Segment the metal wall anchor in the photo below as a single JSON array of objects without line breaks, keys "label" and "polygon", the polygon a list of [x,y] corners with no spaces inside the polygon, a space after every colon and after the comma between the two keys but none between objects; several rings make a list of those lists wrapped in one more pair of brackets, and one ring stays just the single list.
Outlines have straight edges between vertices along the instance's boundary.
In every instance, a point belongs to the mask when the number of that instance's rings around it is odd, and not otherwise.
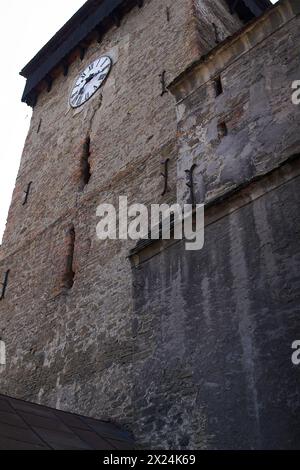
[{"label": "metal wall anchor", "polygon": [[5,294],[8,283],[8,279],[10,271],[11,270],[8,270],[5,275],[4,282],[2,284],[2,291],[1,295],[0,300],[3,300],[5,298]]},{"label": "metal wall anchor", "polygon": [[190,200],[193,207],[197,204],[195,202],[194,183],[194,171],[197,166],[196,164],[193,164],[191,168],[189,170],[185,170],[188,180],[186,184],[186,185],[190,190]]},{"label": "metal wall anchor", "polygon": [[162,96],[168,92],[166,85],[166,78],[165,80],[166,75],[166,71],[163,71],[160,75],[161,84],[162,88],[161,96]]},{"label": "metal wall anchor", "polygon": [[168,191],[168,178],[169,174],[168,167],[170,159],[166,159],[163,163],[162,161],[162,165],[164,165],[164,173],[161,173],[161,175],[164,179],[164,189],[161,195],[164,196]]},{"label": "metal wall anchor", "polygon": [[32,182],[30,182],[27,187],[27,189],[28,190],[24,191],[25,195],[25,197],[22,205],[25,206],[27,204],[29,195],[30,194],[30,190],[32,185]]}]

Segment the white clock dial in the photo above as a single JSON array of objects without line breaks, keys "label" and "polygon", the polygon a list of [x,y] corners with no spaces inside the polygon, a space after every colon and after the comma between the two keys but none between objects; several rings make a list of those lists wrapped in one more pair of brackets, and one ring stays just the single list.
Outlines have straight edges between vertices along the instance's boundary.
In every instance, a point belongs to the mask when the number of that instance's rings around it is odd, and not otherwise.
[{"label": "white clock dial", "polygon": [[108,56],[102,56],[90,64],[80,75],[77,79],[74,86],[70,96],[70,104],[72,108],[76,108],[81,106],[93,96],[104,83],[111,69],[112,65],[112,59]]}]

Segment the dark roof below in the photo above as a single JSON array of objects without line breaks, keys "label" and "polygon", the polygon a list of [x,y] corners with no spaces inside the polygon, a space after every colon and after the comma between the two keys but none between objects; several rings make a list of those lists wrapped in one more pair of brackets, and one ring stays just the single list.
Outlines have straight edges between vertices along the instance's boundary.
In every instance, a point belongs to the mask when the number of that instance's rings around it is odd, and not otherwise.
[{"label": "dark roof below", "polygon": [[12,398],[0,395],[0,450],[131,450],[135,448],[134,443],[129,434],[121,430],[113,424],[64,412]]}]

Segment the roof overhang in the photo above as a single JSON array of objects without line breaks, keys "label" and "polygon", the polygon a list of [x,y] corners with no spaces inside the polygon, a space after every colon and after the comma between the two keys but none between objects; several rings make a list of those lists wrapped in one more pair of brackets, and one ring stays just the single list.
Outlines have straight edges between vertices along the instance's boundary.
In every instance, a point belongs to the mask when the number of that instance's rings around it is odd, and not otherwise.
[{"label": "roof overhang", "polygon": [[124,12],[137,5],[142,6],[143,0],[88,0],[77,12],[55,35],[37,54],[22,70],[20,74],[28,80],[21,100],[32,106],[35,102],[36,98],[36,89],[39,84],[45,80],[52,80],[51,73],[57,67],[62,65],[66,68],[68,65],[68,58],[73,51],[80,47],[84,48],[86,39],[92,34],[96,32],[100,36],[110,27],[115,24]]},{"label": "roof overhang", "polygon": [[269,0],[226,0],[227,3],[232,13],[236,12],[241,19],[246,22],[250,21],[254,18],[259,16],[264,13],[265,10],[269,8],[274,4]]},{"label": "roof overhang", "polygon": [[[62,66],[66,74],[71,55],[78,47],[83,53],[92,34],[97,33],[99,38],[114,24],[118,24],[123,15],[136,5],[143,7],[143,0],[88,0],[75,14],[36,55],[22,70],[20,74],[27,79],[25,89],[21,100],[31,106],[35,104],[38,92],[38,87],[45,81],[51,86],[53,78],[53,71],[58,67]],[[244,11],[250,15],[250,19],[263,13],[268,7],[272,6],[270,0],[226,0],[231,9],[239,14]]]}]

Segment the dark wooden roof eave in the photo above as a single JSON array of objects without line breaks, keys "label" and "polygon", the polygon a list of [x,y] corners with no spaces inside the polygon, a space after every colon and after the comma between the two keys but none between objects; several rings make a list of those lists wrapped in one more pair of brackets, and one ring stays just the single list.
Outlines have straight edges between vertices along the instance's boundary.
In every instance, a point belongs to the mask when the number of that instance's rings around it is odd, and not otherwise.
[{"label": "dark wooden roof eave", "polygon": [[[45,58],[45,55],[53,53],[62,43],[66,38],[72,32],[92,13],[95,8],[95,3],[99,4],[102,0],[87,0],[84,4],[62,27],[38,52],[22,70],[21,69],[20,75],[26,78],[38,67]],[[94,4],[94,9],[92,8]]]},{"label": "dark wooden roof eave", "polygon": [[[31,106],[34,106],[37,96],[37,90],[40,84],[44,81],[52,81],[51,72],[61,64],[67,69],[66,63],[67,59],[74,50],[82,45],[90,34],[94,31],[100,31],[103,26],[108,23],[110,18],[117,18],[122,10],[126,11],[137,5],[140,7],[143,5],[143,0],[88,0],[36,55],[22,70],[20,74],[27,79],[25,89],[21,100]],[[270,0],[231,0],[226,0],[230,8],[234,9],[238,5],[243,9],[248,12],[249,18],[259,16],[267,8],[272,5]]]},{"label": "dark wooden roof eave", "polygon": [[126,4],[140,5],[140,0],[88,0],[83,6],[58,32],[21,71],[20,74],[27,79],[25,89],[21,101],[33,106],[34,97],[36,88],[51,72],[56,67],[84,41],[89,34],[101,26],[117,9]]},{"label": "dark wooden roof eave", "polygon": [[264,13],[264,11],[273,6],[272,2],[269,0],[226,0],[231,13],[236,13],[240,18],[246,22],[250,21],[254,18],[259,16]]}]

